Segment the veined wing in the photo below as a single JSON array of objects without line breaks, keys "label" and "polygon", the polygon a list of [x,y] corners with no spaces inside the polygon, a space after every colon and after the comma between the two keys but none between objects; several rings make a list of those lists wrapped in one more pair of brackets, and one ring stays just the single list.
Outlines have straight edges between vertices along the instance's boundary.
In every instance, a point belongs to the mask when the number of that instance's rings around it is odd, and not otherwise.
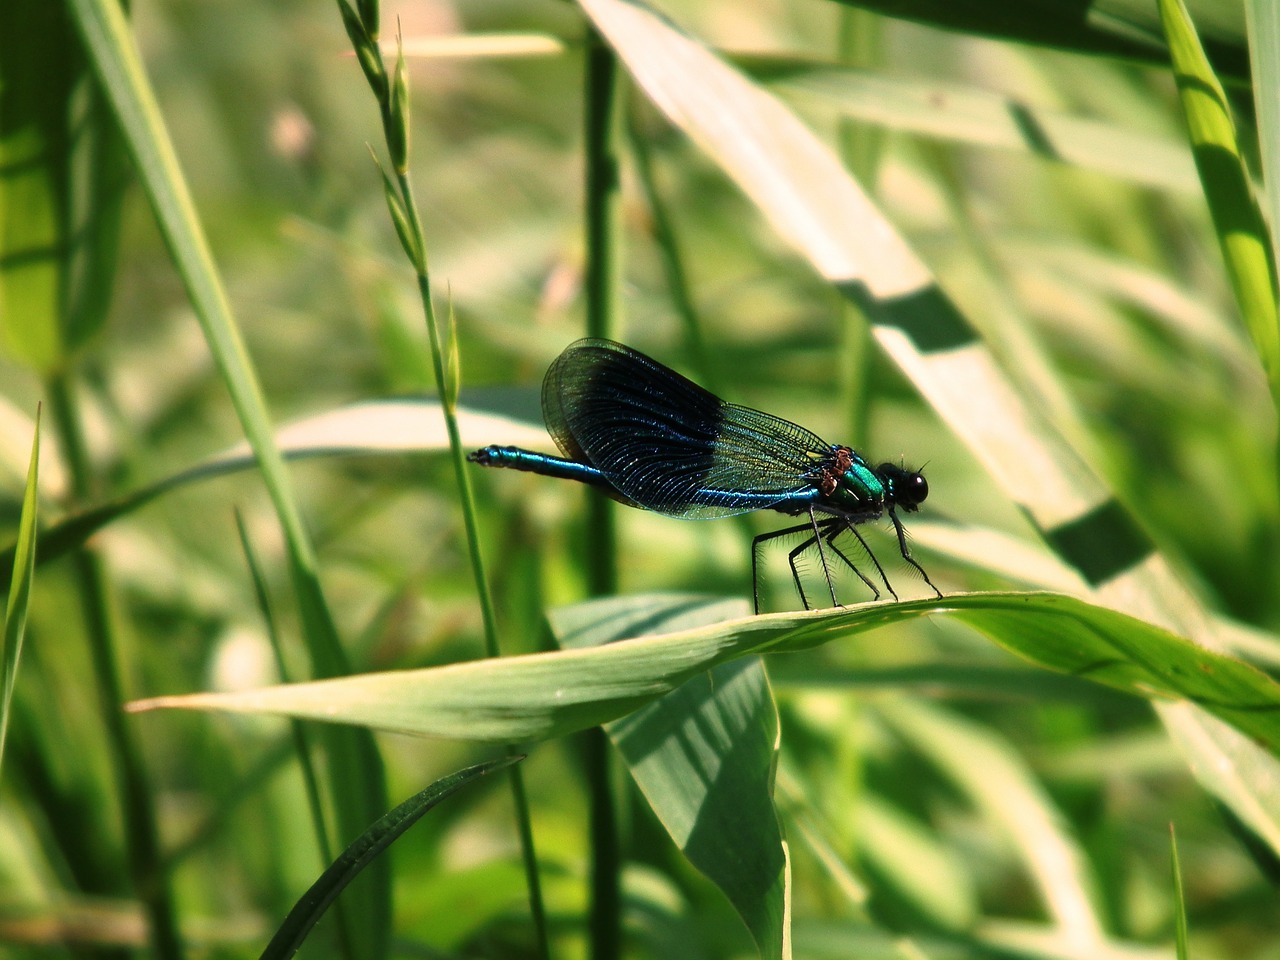
[{"label": "veined wing", "polygon": [[566,457],[595,466],[621,493],[645,507],[670,516],[694,518],[725,516],[768,507],[810,487],[819,464],[832,448],[813,433],[787,421],[753,409],[724,402],[705,389],[650,358],[617,342],[586,338],[569,346],[551,366],[544,380],[542,402],[547,428]]}]

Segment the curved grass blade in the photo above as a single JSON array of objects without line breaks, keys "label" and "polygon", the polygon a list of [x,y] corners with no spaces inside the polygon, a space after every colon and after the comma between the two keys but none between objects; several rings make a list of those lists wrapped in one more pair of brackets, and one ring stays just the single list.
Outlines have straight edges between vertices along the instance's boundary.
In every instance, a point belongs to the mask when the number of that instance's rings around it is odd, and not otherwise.
[{"label": "curved grass blade", "polygon": [[[1071,597],[1051,594],[983,593],[886,604],[865,604],[843,610],[766,615],[594,647],[273,687],[253,691],[161,697],[130,704],[130,709],[181,708],[276,714],[357,724],[388,731],[500,743],[548,739],[616,719],[662,696],[703,671],[745,655],[805,650],[883,625],[929,615],[953,617],[981,631],[1004,648],[1040,666],[1101,683],[1130,694],[1168,703],[1196,704],[1275,754],[1280,752],[1280,684],[1252,666],[1208,650],[1151,623]],[[592,609],[600,617],[620,615],[646,598],[630,598]],[[690,596],[682,600],[691,610],[708,601]],[[637,621],[633,631],[644,633],[644,621]]]},{"label": "curved grass blade", "polygon": [[40,414],[37,410],[31,457],[20,517],[14,571],[10,586],[3,630],[2,700],[0,700],[0,771],[2,767],[13,693],[24,638],[27,615],[34,576],[38,503],[39,446],[40,442]]},{"label": "curved grass blade", "polygon": [[1200,178],[1236,300],[1268,378],[1274,403],[1280,408],[1280,335],[1276,298],[1275,263],[1270,238],[1241,155],[1224,90],[1210,66],[1183,0],[1159,0],[1159,7],[1172,56],[1175,77]]},{"label": "curved grass blade", "polygon": [[484,775],[508,767],[521,760],[523,756],[510,756],[469,767],[442,778],[381,817],[358,837],[321,875],[291,910],[261,955],[262,960],[287,960],[295,954],[312,928],[347,885],[429,810],[458,790]]},{"label": "curved grass blade", "polygon": [[[337,456],[383,455],[392,453],[437,451],[448,448],[437,401],[423,398],[363,402],[304,418],[282,427],[275,437],[283,456],[289,460]],[[135,491],[63,519],[39,533],[38,564],[48,562],[83,544],[89,537],[118,518],[130,514],[168,492],[187,485],[254,468],[258,463],[247,444],[240,444],[208,460]],[[504,416],[462,408],[457,413],[464,440],[477,446],[493,441],[527,446],[548,443],[543,429]],[[12,570],[14,546],[0,552],[0,580]]]}]

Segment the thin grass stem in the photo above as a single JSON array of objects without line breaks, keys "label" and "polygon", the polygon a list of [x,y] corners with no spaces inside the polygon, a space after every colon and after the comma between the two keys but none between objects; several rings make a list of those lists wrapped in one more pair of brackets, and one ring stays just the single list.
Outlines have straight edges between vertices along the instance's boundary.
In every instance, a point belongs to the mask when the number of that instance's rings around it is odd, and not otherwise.
[{"label": "thin grass stem", "polygon": [[[410,151],[407,71],[401,54],[393,73],[388,73],[376,40],[376,29],[365,29],[351,21],[355,11],[339,0],[339,8],[348,22],[348,29],[378,104],[388,153],[394,166],[394,180],[384,177],[389,208],[404,249],[414,268],[430,349],[432,368],[442,408],[465,533],[468,555],[482,620],[486,657],[500,656],[496,618],[481,548],[475,502],[456,416],[457,387],[457,342],[451,335],[446,352],[433,300],[425,232],[408,172]],[[549,958],[549,942],[528,801],[519,766],[508,768],[538,954]],[[377,16],[377,2],[361,5],[365,15]],[[520,752],[511,744],[508,753]]]},{"label": "thin grass stem", "polygon": [[[620,262],[619,226],[621,114],[621,76],[615,53],[593,29],[586,42],[584,80],[585,220],[586,264],[584,281],[587,335],[609,339],[617,327]],[[590,956],[595,960],[616,960],[621,951],[620,848],[612,783],[612,758],[605,732],[598,727],[585,733],[585,763],[589,794],[591,874]],[[588,592],[593,596],[612,596],[618,589],[617,544],[614,503],[596,490],[588,493]]]}]

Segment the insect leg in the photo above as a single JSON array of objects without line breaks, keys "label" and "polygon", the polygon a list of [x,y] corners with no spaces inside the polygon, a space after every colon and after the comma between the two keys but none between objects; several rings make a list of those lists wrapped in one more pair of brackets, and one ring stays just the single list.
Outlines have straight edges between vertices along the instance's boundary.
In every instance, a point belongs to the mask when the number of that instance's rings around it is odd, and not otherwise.
[{"label": "insect leg", "polygon": [[825,539],[827,543],[840,558],[868,587],[873,592],[873,601],[878,600],[881,595],[879,589],[835,543],[835,538],[846,529],[847,524],[842,518],[836,518],[824,524],[831,528]]},{"label": "insect leg", "polygon": [[[896,602],[899,598],[891,585],[880,563],[852,521],[846,521],[845,526],[858,540],[864,551],[871,560],[886,588]],[[876,597],[880,596],[877,590]]]},{"label": "insect leg", "polygon": [[924,569],[910,554],[906,542],[905,531],[894,510],[889,509],[888,513],[896,532],[900,548],[901,556],[921,574],[927,584],[932,588],[939,598],[943,597],[942,593],[933,583]]},{"label": "insect leg", "polygon": [[[809,515],[823,571],[829,586],[833,607],[841,607],[840,603],[836,597],[834,585],[823,544],[823,535],[818,523],[814,509],[810,505]],[[806,541],[806,548],[810,541]]]},{"label": "insect leg", "polygon": [[[805,610],[813,609],[810,604],[804,590],[796,562],[798,558],[819,540],[816,534],[807,538],[788,554],[788,561],[797,590],[802,600]],[[810,529],[809,525],[802,525],[795,530],[806,530]]]},{"label": "insect leg", "polygon": [[[754,612],[760,614],[759,593],[758,560],[760,547],[764,544],[778,538],[809,530],[810,524],[800,524],[759,535],[753,539],[751,551]],[[793,576],[800,587],[793,560],[791,564]],[[801,598],[805,603],[805,608],[809,609],[803,590],[800,589]]]}]

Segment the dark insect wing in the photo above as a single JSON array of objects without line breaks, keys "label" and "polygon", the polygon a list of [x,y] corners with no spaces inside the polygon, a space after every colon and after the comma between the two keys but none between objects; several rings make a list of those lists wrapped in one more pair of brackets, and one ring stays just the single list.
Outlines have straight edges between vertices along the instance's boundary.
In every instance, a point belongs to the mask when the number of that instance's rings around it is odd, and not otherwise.
[{"label": "dark insect wing", "polygon": [[805,539],[787,555],[803,603],[810,608],[797,562],[809,548],[816,548],[834,605],[838,603],[827,554],[831,552],[855,572],[878,599],[880,589],[835,542],[842,533],[851,533],[866,553],[887,590],[897,599],[880,565],[858,531],[857,524],[887,514],[896,532],[900,555],[942,596],[908,549],[905,531],[896,509],[913,512],[929,493],[923,474],[887,463],[875,468],[848,447],[834,447],[799,426],[757,410],[728,403],[657,362],[621,344],[606,340],[581,340],[567,348],[548,370],[541,395],[545,420],[564,457],[494,444],[473,452],[468,459],[485,466],[504,467],[587,483],[630,505],[681,518],[709,518],[770,508],[795,516],[807,514],[809,522],[759,536],[752,543],[752,569],[757,613],[759,609],[758,572],[759,546],[771,539],[800,533]]},{"label": "dark insect wing", "polygon": [[725,402],[688,379],[624,345],[605,340],[583,339],[569,346],[547,371],[541,400],[548,429],[566,457],[595,466],[624,495],[647,508],[673,517],[710,518],[761,509],[810,487],[813,474],[831,447],[810,431],[769,414]]},{"label": "dark insect wing", "polygon": [[[811,485],[808,481],[817,475],[823,462],[831,457],[832,447],[814,433],[789,421],[748,407],[722,402],[719,435],[717,442],[718,467],[728,471],[724,478],[726,482],[745,471],[768,481],[767,489],[775,489],[779,485],[787,486],[788,492]],[[797,485],[797,477],[805,481]]]}]

